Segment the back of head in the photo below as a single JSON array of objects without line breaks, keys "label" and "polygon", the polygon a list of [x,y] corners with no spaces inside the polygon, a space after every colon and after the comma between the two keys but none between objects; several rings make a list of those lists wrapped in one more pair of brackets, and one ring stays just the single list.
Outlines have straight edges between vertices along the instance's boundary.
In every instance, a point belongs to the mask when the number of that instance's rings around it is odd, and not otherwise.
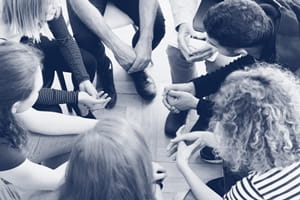
[{"label": "back of head", "polygon": [[233,170],[240,170],[244,168],[260,172],[263,172],[275,167],[284,167],[300,160],[300,87],[299,80],[295,78],[291,72],[281,70],[278,66],[265,63],[257,67],[251,67],[250,70],[233,72],[226,80],[220,90],[214,98],[215,104],[215,112],[210,125],[219,137],[220,141],[220,145],[217,149],[220,156],[231,165]]},{"label": "back of head", "polygon": [[48,9],[50,4],[56,0],[3,0],[4,4],[3,5],[3,10],[2,17],[5,23],[9,25],[13,31],[20,33],[24,35],[35,39],[39,39],[40,32],[42,24],[46,22]]},{"label": "back of head", "polygon": [[272,21],[266,14],[260,6],[252,0],[226,0],[210,8],[205,16],[203,21],[207,34],[212,38],[217,41],[220,45],[224,47],[237,48],[241,48],[252,47],[258,45],[263,45],[267,39],[268,40],[271,35],[272,31]]},{"label": "back of head", "polygon": [[106,117],[101,119],[95,128],[84,134],[79,137],[72,151],[71,155],[65,184],[62,188],[61,195],[61,199],[67,199],[78,200],[85,199],[94,200],[103,199],[112,200],[116,199],[121,200],[131,200],[154,199],[152,188],[152,172],[151,157],[146,143],[140,132],[126,121],[115,117]]},{"label": "back of head", "polygon": [[41,64],[41,54],[36,50],[28,46],[16,43],[7,42],[0,44],[0,112],[0,137],[8,139],[11,143],[15,147],[19,146],[23,139],[22,132],[16,124],[14,119],[12,115],[11,109],[14,103],[27,99],[30,95],[34,87],[35,79],[34,75],[37,70]]}]

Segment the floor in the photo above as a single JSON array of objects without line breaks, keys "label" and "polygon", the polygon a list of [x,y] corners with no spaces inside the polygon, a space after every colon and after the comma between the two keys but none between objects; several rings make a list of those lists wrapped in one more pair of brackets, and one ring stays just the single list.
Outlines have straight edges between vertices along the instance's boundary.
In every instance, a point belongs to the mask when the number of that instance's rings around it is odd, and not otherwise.
[{"label": "floor", "polygon": [[[170,74],[170,68],[165,50],[170,40],[174,40],[174,36],[171,13],[169,8],[168,1],[160,0],[160,4],[164,13],[166,20],[166,35],[162,42],[154,51],[152,57],[154,66],[147,70],[151,74],[155,81],[157,86],[157,97],[150,103],[146,102],[138,96],[132,82],[126,73],[114,59],[112,54],[108,49],[107,52],[113,62],[115,83],[118,95],[118,99],[115,108],[108,110],[101,110],[94,113],[96,116],[105,115],[118,115],[138,124],[142,127],[143,133],[152,153],[153,160],[159,163],[167,169],[167,173],[168,175],[164,182],[163,196],[165,200],[173,200],[177,192],[186,191],[189,187],[179,172],[176,167],[175,161],[167,157],[166,152],[166,147],[169,142],[169,138],[166,137],[164,133],[164,125],[168,110],[162,105],[162,93],[164,86],[165,86],[171,83]],[[221,176],[221,166],[203,163],[199,157],[199,152],[191,158],[190,164],[202,180],[206,181]],[[130,39],[133,34],[133,30],[131,26],[127,26],[118,29],[114,29],[114,32],[121,37],[123,41],[130,43]],[[204,73],[204,67],[202,63],[198,63],[199,73]]]}]

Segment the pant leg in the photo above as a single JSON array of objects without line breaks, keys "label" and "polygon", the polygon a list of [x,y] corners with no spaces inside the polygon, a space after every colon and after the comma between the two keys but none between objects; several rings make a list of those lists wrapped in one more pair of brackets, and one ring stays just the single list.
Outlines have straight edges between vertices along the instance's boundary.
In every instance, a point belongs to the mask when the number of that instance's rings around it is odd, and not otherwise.
[{"label": "pant leg", "polygon": [[171,73],[172,83],[185,83],[189,81],[197,76],[197,73],[193,63],[187,62],[178,48],[169,45],[166,51],[168,56],[168,60],[170,65],[170,69]]},{"label": "pant leg", "polygon": [[[116,7],[129,16],[137,27],[140,27],[140,23],[139,4],[139,0],[110,0]],[[153,28],[153,34],[152,49],[156,48],[164,36],[165,34],[165,20],[162,12],[160,6],[158,6],[157,12],[155,18]],[[134,47],[138,41],[140,33],[138,29],[132,40],[132,46]]]},{"label": "pant leg", "polygon": [[[99,37],[83,23],[71,7],[71,6],[68,2],[67,5],[69,16],[70,22],[74,35],[79,47],[90,53],[96,58],[97,64],[97,69],[99,69],[99,67],[108,67],[110,62],[109,58],[106,56],[105,52],[105,48]],[[107,0],[90,0],[90,1],[99,11],[103,16],[107,4]]]},{"label": "pant leg", "polygon": [[[54,77],[54,71],[56,70],[60,70],[66,72],[72,72],[65,59],[60,52],[60,50],[58,44],[55,40],[50,40],[46,37],[41,37],[41,41],[37,44],[37,46],[44,54],[44,66],[43,73],[44,87],[51,87]],[[95,73],[97,65],[94,57],[86,51],[84,49],[80,49],[80,50],[84,64],[88,73],[90,77],[91,82],[92,81],[95,75]],[[72,74],[72,81],[75,89],[78,89],[78,84],[75,80]]]},{"label": "pant leg", "polygon": [[[61,155],[64,155],[71,152],[72,147],[77,137],[77,135],[76,134],[72,135],[45,135],[37,133],[29,133],[28,136],[28,141],[25,149],[25,153],[28,159],[36,163],[40,163],[47,160],[54,158]],[[62,163],[57,163],[57,165],[61,164]]]}]

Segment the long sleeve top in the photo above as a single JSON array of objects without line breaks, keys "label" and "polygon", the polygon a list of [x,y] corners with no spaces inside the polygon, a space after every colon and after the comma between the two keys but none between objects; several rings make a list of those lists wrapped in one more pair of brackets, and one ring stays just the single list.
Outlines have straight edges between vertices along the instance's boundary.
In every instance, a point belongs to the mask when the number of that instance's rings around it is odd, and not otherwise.
[{"label": "long sleeve top", "polygon": [[48,25],[50,30],[57,41],[58,42],[60,51],[66,62],[70,68],[78,84],[85,80],[89,80],[89,76],[84,65],[82,57],[78,46],[76,42],[72,36],[70,34],[67,28],[67,26],[62,14],[60,14],[60,16],[48,22]]},{"label": "long sleeve top", "polygon": [[239,58],[238,60],[232,62],[226,66],[221,68],[216,71],[203,76],[201,76],[192,80],[193,83],[195,87],[196,94],[195,96],[200,99],[199,100],[197,107],[197,111],[200,116],[211,117],[213,112],[212,109],[213,104],[210,100],[204,99],[203,98],[208,96],[217,92],[228,75],[234,71],[243,69],[247,66],[252,65],[255,61],[255,60],[252,56],[248,56],[250,55]]}]

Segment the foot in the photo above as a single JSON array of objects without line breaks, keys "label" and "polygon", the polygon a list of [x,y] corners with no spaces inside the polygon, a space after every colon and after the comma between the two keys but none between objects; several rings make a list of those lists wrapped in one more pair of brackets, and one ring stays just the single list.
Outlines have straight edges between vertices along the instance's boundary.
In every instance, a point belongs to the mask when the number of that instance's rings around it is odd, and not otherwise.
[{"label": "foot", "polygon": [[111,96],[111,99],[109,103],[107,104],[105,108],[113,108],[115,105],[117,100],[117,96],[114,84],[113,73],[113,69],[111,61],[109,60],[108,64],[100,67],[99,69],[98,67],[97,76],[98,74],[96,86],[97,91],[101,91],[102,90],[106,93],[107,93],[110,98]]},{"label": "foot", "polygon": [[133,80],[138,94],[144,99],[150,101],[156,96],[156,87],[153,78],[150,76],[144,71],[140,71],[138,72],[132,73],[131,76]]},{"label": "foot", "polygon": [[203,148],[200,152],[200,156],[202,160],[208,163],[214,164],[218,164],[222,163],[222,159],[220,157],[216,156],[215,155],[213,152],[213,148],[209,147],[207,147],[207,146]]},{"label": "foot", "polygon": [[168,137],[172,138],[176,137],[176,133],[177,131],[185,122],[187,115],[188,112],[186,111],[181,111],[180,113],[176,114],[177,113],[172,113],[170,112],[167,117],[165,124],[165,133]]}]

